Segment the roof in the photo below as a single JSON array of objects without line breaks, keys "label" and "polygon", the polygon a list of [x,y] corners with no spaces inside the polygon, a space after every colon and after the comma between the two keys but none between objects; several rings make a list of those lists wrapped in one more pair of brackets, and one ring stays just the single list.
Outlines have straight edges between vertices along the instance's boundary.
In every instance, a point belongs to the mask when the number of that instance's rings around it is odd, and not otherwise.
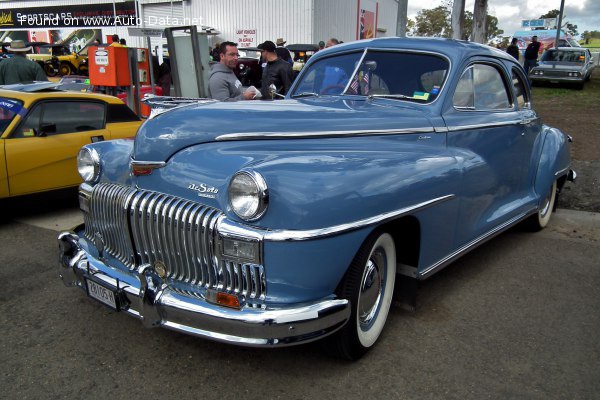
[{"label": "roof", "polygon": [[455,61],[461,60],[468,57],[478,55],[499,57],[514,61],[514,58],[503,51],[489,46],[469,41],[440,38],[411,37],[411,38],[387,37],[383,38],[368,39],[350,42],[337,45],[321,50],[311,57],[311,60],[320,58],[341,51],[346,51],[355,49],[360,50],[366,48],[399,49],[436,52],[447,56],[450,60]]},{"label": "roof", "polygon": [[20,84],[0,86],[0,97],[5,97],[17,99],[27,102],[35,101],[41,98],[52,99],[87,98],[101,100],[111,104],[123,104],[121,100],[113,96],[106,95],[95,93],[80,92],[72,91],[56,90],[52,89],[60,83],[53,82],[36,82],[28,84]]}]

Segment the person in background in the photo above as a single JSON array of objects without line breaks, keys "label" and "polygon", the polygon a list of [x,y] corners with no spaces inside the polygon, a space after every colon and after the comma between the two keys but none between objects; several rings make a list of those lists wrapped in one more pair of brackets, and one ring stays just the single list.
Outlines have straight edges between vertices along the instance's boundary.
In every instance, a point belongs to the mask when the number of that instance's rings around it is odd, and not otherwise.
[{"label": "person in background", "polygon": [[325,47],[325,42],[323,41],[319,41],[318,45],[319,49],[318,51],[323,50]]},{"label": "person in background", "polygon": [[273,97],[269,88],[272,83],[275,87],[275,93],[281,95],[285,95],[290,88],[293,81],[293,72],[290,64],[278,57],[276,50],[276,45],[271,41],[266,41],[257,47],[261,52],[261,57],[265,63],[263,67],[261,93],[264,98],[277,98],[277,96]]},{"label": "person in background", "polygon": [[232,42],[223,42],[220,46],[220,63],[213,64],[208,84],[211,98],[221,101],[253,100],[257,92],[253,90],[247,90],[242,93],[242,85],[234,73],[237,63],[239,55],[237,45]]},{"label": "person in background", "polygon": [[216,42],[214,47],[210,55],[212,57],[212,61],[219,62],[220,62],[219,50],[221,45],[219,42]]},{"label": "person in background", "polygon": [[123,46],[124,47],[126,47],[127,46],[126,41],[126,39],[122,38],[119,40],[119,44]]},{"label": "person in background", "polygon": [[124,46],[120,44],[119,36],[117,34],[113,34],[112,37],[112,43],[108,46],[115,47],[122,47]]},{"label": "person in background", "polygon": [[524,58],[525,58],[524,65],[527,75],[531,69],[537,65],[537,60],[541,44],[538,40],[538,36],[533,36],[532,41],[527,47],[525,51]]},{"label": "person in background", "polygon": [[513,38],[510,45],[507,47],[506,52],[512,56],[517,60],[519,60],[519,49],[517,45],[518,40],[517,38]]},{"label": "person in background", "polygon": [[24,42],[21,40],[13,40],[6,49],[13,54],[13,57],[3,60],[0,64],[0,85],[5,85],[30,82],[35,81],[46,81],[48,80],[45,73],[38,63],[32,61],[26,58],[26,54],[32,49],[30,45],[26,47]]},{"label": "person in background", "polygon": [[340,41],[338,39],[334,38],[330,38],[327,42],[325,47],[327,48],[331,47],[340,43]]},{"label": "person in background", "polygon": [[283,38],[278,38],[276,41],[276,52],[278,56],[278,57],[287,62],[291,65],[293,65],[293,61],[290,53],[284,46],[286,42]]}]

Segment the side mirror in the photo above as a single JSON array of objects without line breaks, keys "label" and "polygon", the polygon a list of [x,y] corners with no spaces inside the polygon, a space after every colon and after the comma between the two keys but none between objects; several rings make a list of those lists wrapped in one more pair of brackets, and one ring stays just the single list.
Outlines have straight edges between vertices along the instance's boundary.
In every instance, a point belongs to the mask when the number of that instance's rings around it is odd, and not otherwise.
[{"label": "side mirror", "polygon": [[52,134],[56,133],[57,129],[56,128],[56,124],[52,123],[44,123],[46,124],[41,124],[39,132],[38,131],[37,136],[44,137],[48,135],[48,134]]}]

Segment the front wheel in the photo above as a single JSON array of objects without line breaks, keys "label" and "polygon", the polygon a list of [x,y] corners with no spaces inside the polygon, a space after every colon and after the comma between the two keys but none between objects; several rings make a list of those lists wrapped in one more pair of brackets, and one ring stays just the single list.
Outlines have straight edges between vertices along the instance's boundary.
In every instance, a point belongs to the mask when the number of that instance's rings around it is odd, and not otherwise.
[{"label": "front wheel", "polygon": [[360,249],[352,262],[339,290],[340,297],[349,299],[351,304],[351,316],[347,324],[331,338],[333,348],[337,355],[350,360],[358,359],[374,346],[382,331],[386,322],[393,295],[396,271],[396,253],[394,240],[390,234],[386,233],[374,232],[367,239]]},{"label": "front wheel", "polygon": [[526,225],[530,230],[535,231],[539,231],[545,228],[548,224],[550,220],[554,207],[556,199],[557,189],[557,183],[555,180],[548,192],[541,201],[536,214],[533,215],[526,220]]}]

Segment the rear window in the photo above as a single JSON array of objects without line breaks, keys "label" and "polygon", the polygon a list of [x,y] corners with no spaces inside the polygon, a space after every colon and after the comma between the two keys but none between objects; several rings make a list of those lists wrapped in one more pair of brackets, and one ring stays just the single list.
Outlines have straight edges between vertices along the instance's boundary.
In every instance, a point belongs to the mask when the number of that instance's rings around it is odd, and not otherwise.
[{"label": "rear window", "polygon": [[12,99],[0,97],[0,135],[4,133],[6,128],[8,127],[17,114],[23,114],[24,112],[23,103],[20,101]]}]

